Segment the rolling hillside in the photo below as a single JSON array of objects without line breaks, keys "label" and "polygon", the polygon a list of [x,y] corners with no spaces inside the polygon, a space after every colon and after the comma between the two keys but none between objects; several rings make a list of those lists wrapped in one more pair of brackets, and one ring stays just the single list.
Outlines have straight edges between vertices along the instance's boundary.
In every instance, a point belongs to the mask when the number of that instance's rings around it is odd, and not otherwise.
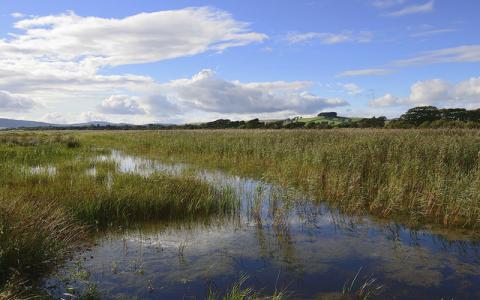
[{"label": "rolling hillside", "polygon": [[302,118],[302,117],[295,119],[296,122],[307,123],[327,123],[330,125],[336,125],[347,122],[352,122],[360,120],[361,118],[354,117],[348,118],[350,117],[341,117],[339,116],[335,117],[315,116],[317,117],[306,118]]}]

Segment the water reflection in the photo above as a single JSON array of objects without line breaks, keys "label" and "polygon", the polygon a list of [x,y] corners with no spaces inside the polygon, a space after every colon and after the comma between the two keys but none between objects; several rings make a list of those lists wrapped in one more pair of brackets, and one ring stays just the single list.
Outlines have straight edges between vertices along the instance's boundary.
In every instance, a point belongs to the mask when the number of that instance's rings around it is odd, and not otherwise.
[{"label": "water reflection", "polygon": [[42,175],[53,176],[57,174],[57,169],[53,166],[33,166],[35,167],[31,167],[28,169],[28,173],[34,175]]},{"label": "water reflection", "polygon": [[[295,298],[309,298],[339,295],[346,280],[351,280],[360,268],[369,276],[374,275],[385,286],[382,298],[434,299],[447,298],[480,298],[480,248],[471,232],[464,233],[427,230],[414,231],[392,222],[380,222],[367,217],[351,217],[322,205],[316,205],[302,194],[256,180],[230,176],[218,171],[197,171],[198,176],[214,184],[231,185],[242,200],[242,208],[237,216],[216,218],[185,223],[140,224],[132,228],[111,230],[100,235],[91,249],[79,254],[53,278],[46,280],[45,286],[53,286],[50,290],[57,297],[70,286],[80,289],[88,282],[96,284],[105,299],[122,297],[148,299],[194,297],[203,298],[210,287],[225,289],[242,274],[249,274],[248,285],[269,295],[282,286],[292,291]],[[148,176],[156,172],[176,174],[190,168],[185,165],[170,165],[113,152],[111,156],[98,157],[98,161],[114,161],[121,172],[134,173]],[[88,278],[76,278],[79,268]],[[71,281],[57,280],[63,277]]]}]

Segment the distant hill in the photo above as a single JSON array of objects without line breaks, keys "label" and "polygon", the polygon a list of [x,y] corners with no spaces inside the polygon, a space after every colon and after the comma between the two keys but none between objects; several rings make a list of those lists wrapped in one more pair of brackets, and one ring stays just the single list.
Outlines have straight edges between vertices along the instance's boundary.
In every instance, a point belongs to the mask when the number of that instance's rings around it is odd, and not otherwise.
[{"label": "distant hill", "polygon": [[57,124],[42,122],[23,120],[8,119],[4,118],[0,118],[0,129],[28,128],[43,127],[77,127],[100,126],[100,127],[107,126],[124,126],[130,124],[118,123],[114,123],[103,121],[94,121],[82,123],[68,124]]},{"label": "distant hill", "polygon": [[77,127],[96,126],[126,126],[131,124],[123,123],[113,123],[105,121],[91,121],[89,122],[81,123],[67,124],[55,125],[58,126],[66,126]]},{"label": "distant hill", "polygon": [[43,127],[54,126],[54,124],[47,123],[43,122],[30,121],[24,120],[18,120],[12,119],[0,118],[0,128],[11,128],[32,127]]},{"label": "distant hill", "polygon": [[362,118],[350,117],[343,117],[339,116],[335,117],[315,116],[317,117],[306,118],[300,117],[295,119],[296,122],[305,123],[326,123],[330,125],[338,125],[344,123],[350,122],[354,122],[359,120]]}]

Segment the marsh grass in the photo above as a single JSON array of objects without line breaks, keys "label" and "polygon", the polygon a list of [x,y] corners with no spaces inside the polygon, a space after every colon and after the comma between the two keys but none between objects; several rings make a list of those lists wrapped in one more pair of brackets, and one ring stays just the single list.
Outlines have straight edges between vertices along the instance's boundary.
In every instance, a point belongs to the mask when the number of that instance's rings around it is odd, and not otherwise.
[{"label": "marsh grass", "polygon": [[0,139],[0,287],[5,286],[2,296],[15,293],[6,283],[14,279],[32,283],[42,275],[54,268],[87,240],[92,229],[112,225],[126,225],[138,221],[167,220],[207,217],[214,214],[230,214],[238,208],[237,198],[228,187],[215,188],[203,181],[188,175],[169,176],[155,173],[147,177],[131,173],[126,174],[119,171],[116,163],[111,161],[96,161],[95,157],[106,152],[95,147],[83,144],[78,138],[70,135],[34,133],[1,133]]},{"label": "marsh grass", "polygon": [[115,224],[126,224],[138,221],[183,219],[204,216],[221,212],[228,213],[236,208],[235,197],[229,188],[217,189],[192,177],[172,177],[159,174],[155,174],[147,178],[139,175],[114,173],[103,174],[98,171],[97,175],[78,174],[65,176],[61,175],[54,179],[47,179],[43,178],[25,181],[25,186],[18,188],[26,190],[23,197],[28,197],[42,203],[54,199],[74,215],[76,219],[81,220],[91,225],[105,226]]},{"label": "marsh grass", "polygon": [[[156,173],[149,176],[119,172],[117,163],[110,161],[94,161],[95,156],[107,154],[109,149],[118,149],[126,153],[168,162],[185,162],[201,168],[219,168],[232,173],[260,179],[299,190],[319,201],[326,201],[341,210],[352,213],[370,213],[382,217],[405,219],[413,224],[441,224],[447,227],[476,228],[480,222],[480,132],[472,130],[343,130],[316,131],[221,130],[212,131],[74,132],[58,133],[0,132],[0,286],[14,277],[30,282],[63,260],[76,247],[89,236],[89,228],[143,221],[189,219],[216,214],[230,214],[238,209],[238,199],[229,188],[215,188],[190,174],[168,176]],[[274,203],[270,198],[269,208],[276,230],[288,232],[286,219],[293,204],[291,200]],[[253,215],[261,213],[262,202],[258,198],[252,210]],[[233,291],[232,297],[249,291],[237,286]],[[32,168],[38,168],[39,172],[31,172]]]},{"label": "marsh grass", "polygon": [[332,205],[350,213],[360,213],[369,212],[378,216],[398,219],[413,224],[431,223],[451,227],[477,227],[480,223],[480,132],[476,130],[395,130],[340,129],[325,131],[222,130],[125,132],[121,134],[101,133],[84,133],[78,138],[85,143],[118,148],[127,152],[165,161],[187,162],[206,168],[220,168],[236,174],[259,178],[286,186],[297,187],[320,201],[327,201]]},{"label": "marsh grass", "polygon": [[362,279],[360,276],[362,269],[361,267],[359,270],[351,281],[346,281],[343,287],[342,292],[343,295],[351,295],[354,299],[365,300],[371,299],[373,297],[380,295],[384,287],[384,286],[379,283],[377,279],[372,276],[368,276]]},{"label": "marsh grass", "polygon": [[205,299],[208,300],[215,300],[219,299],[226,300],[279,300],[286,299],[289,295],[286,290],[277,290],[270,296],[265,296],[251,288],[246,285],[246,281],[248,280],[248,276],[242,275],[237,281],[233,283],[231,287],[226,291],[222,297],[219,296],[219,293],[211,289],[209,291]]}]

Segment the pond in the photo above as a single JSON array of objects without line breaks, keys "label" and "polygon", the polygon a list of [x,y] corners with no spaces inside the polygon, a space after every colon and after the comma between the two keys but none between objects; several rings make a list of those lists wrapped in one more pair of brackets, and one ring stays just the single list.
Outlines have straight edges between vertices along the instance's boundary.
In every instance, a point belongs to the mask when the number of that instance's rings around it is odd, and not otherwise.
[{"label": "pond", "polygon": [[[347,216],[323,204],[316,204],[301,193],[253,179],[237,177],[218,171],[196,171],[198,176],[218,186],[230,185],[241,199],[241,208],[237,215],[184,222],[138,224],[127,228],[115,228],[99,233],[91,247],[78,253],[42,284],[56,299],[94,287],[104,299],[204,299],[210,290],[222,293],[243,276],[247,278],[244,285],[264,295],[271,295],[278,291],[285,291],[292,299],[341,299],[343,289],[359,290],[364,283],[370,283],[367,288],[381,293],[372,298],[417,299],[480,299],[480,245],[474,232],[435,230],[412,230],[393,222],[379,221],[367,216]],[[110,155],[98,157],[99,161],[115,161],[120,172],[133,173],[148,177],[155,172],[177,174],[189,168],[186,164],[166,164],[113,151]],[[93,170],[88,170],[92,177],[97,173]]]}]

